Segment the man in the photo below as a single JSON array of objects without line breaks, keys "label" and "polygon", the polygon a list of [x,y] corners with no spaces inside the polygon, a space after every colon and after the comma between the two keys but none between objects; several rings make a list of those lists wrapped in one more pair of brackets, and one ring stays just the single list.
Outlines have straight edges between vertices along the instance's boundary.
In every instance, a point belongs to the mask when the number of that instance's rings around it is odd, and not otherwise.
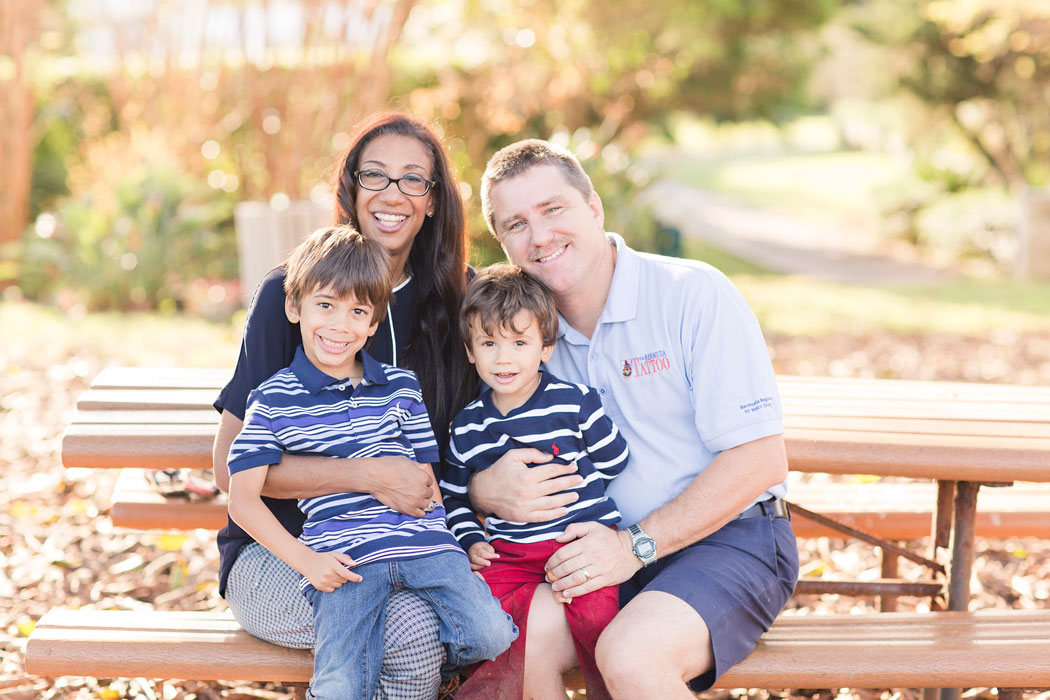
[{"label": "man", "polygon": [[[797,576],[797,547],[783,501],[787,468],[779,397],[761,331],[741,295],[721,273],[702,263],[641,254],[630,249],[618,235],[605,233],[602,203],[575,156],[544,141],[530,140],[510,145],[491,158],[482,182],[483,213],[509,259],[552,289],[560,316],[559,340],[548,368],[563,378],[597,387],[606,411],[626,436],[633,460],[607,491],[623,513],[622,530],[589,523],[570,526],[559,540],[567,543],[547,564],[551,587],[537,589],[528,618],[525,698],[564,698],[560,673],[575,665],[571,641],[550,589],[572,598],[605,586],[620,584],[622,609],[598,641],[597,662],[614,698],[691,698],[749,653],[791,595]],[[578,481],[570,469],[543,464],[550,458],[537,449],[511,450],[492,467],[476,475],[469,488],[476,507],[505,519],[527,521],[559,517],[570,509],[576,496],[559,492]]]}]

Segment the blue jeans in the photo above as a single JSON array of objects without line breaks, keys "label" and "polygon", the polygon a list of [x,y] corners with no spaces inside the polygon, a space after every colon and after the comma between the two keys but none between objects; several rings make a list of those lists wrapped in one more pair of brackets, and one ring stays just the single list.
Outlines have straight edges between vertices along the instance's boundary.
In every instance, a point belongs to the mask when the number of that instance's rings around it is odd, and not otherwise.
[{"label": "blue jeans", "polygon": [[446,645],[448,663],[456,667],[493,659],[507,649],[518,633],[517,628],[481,579],[470,570],[468,558],[452,551],[414,559],[376,562],[355,567],[354,571],[362,576],[362,582],[347,582],[330,594],[311,589],[305,595],[313,607],[315,643],[314,672],[308,697],[317,700],[340,700],[372,697],[378,682],[383,652],[383,634],[387,600],[394,590],[409,589],[432,606],[439,620],[439,639]]}]

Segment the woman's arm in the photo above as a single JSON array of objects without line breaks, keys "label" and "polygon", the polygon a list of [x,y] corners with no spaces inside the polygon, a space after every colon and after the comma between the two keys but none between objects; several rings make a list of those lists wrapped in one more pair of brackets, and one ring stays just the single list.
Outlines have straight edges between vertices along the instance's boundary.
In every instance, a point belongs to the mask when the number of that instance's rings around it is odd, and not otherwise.
[{"label": "woman's arm", "polygon": [[267,476],[268,468],[263,466],[237,472],[230,480],[229,514],[234,521],[260,543],[297,571],[308,578],[314,587],[324,592],[330,592],[348,581],[361,581],[361,576],[347,569],[355,563],[348,555],[337,552],[323,553],[315,552],[290,534],[260,499],[261,489]]},{"label": "woman's arm", "polygon": [[[422,517],[437,486],[430,469],[422,469],[420,464],[403,457],[336,459],[321,456],[283,455],[280,464],[267,468],[261,495],[276,498],[305,498],[334,493],[352,492],[369,493],[382,503],[396,511],[416,517]],[[230,477],[227,463],[230,447],[243,426],[242,421],[225,409],[220,416],[219,425],[213,445],[213,466],[216,485],[225,492],[230,492]]]}]

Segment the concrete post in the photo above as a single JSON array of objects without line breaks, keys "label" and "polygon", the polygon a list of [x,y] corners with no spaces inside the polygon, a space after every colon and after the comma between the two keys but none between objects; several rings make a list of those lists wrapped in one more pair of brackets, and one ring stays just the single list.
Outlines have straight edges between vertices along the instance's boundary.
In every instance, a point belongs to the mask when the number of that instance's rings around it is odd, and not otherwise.
[{"label": "concrete post", "polygon": [[242,303],[246,309],[258,285],[268,272],[282,263],[293,248],[307,236],[318,228],[333,224],[333,212],[328,208],[308,200],[290,202],[284,210],[276,210],[268,202],[254,201],[242,202],[236,205],[234,214],[238,253]]},{"label": "concrete post", "polygon": [[1020,200],[1022,209],[1018,234],[1017,272],[1019,276],[1036,279],[1050,279],[1050,189],[1029,188]]}]

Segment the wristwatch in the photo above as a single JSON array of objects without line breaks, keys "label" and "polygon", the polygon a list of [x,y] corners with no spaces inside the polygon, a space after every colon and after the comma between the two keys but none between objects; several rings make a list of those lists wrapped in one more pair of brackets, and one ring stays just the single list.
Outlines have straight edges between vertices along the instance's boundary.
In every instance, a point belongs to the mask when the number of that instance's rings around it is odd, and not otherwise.
[{"label": "wristwatch", "polygon": [[634,554],[642,563],[644,568],[656,562],[657,558],[655,541],[649,536],[645,532],[637,523],[628,527],[627,531],[631,538],[632,544],[632,550]]}]

